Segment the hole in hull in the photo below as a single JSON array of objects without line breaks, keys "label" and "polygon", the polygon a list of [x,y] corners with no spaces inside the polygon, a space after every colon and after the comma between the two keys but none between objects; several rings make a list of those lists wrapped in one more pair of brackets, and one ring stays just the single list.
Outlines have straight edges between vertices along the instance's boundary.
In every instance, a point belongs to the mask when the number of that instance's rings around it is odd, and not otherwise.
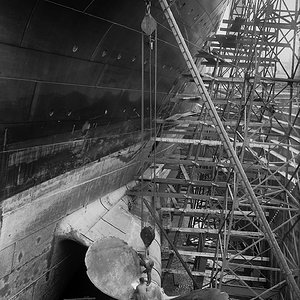
[{"label": "hole in hull", "polygon": [[61,294],[60,298],[61,300],[70,299],[83,298],[83,297],[100,300],[115,300],[112,298],[98,290],[89,279],[86,273],[85,259],[85,255],[88,248],[77,243],[72,241],[67,240],[62,242],[62,247],[67,248],[72,252],[72,266],[70,266],[70,272],[68,277],[65,281],[69,282],[65,286]]}]

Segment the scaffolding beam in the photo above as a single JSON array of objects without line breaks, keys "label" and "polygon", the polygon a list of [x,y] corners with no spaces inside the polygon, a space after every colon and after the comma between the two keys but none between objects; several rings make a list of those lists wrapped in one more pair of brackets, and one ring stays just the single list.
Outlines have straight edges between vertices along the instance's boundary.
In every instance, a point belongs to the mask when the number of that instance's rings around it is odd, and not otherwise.
[{"label": "scaffolding beam", "polygon": [[255,213],[265,237],[271,246],[271,249],[275,256],[280,267],[286,278],[288,284],[294,296],[300,299],[300,290],[295,280],[294,275],[287,262],[285,256],[281,250],[268,222],[245,173],[241,163],[233,147],[216,109],[205,86],[198,70],[191,55],[174,17],[169,5],[166,0],[159,0],[159,2],[176,40],[199,91],[199,93],[203,95],[205,105],[208,111],[214,126],[215,126],[222,142],[222,145],[226,151],[231,162],[234,166],[235,170],[238,175],[247,194],[251,200],[252,209]]}]

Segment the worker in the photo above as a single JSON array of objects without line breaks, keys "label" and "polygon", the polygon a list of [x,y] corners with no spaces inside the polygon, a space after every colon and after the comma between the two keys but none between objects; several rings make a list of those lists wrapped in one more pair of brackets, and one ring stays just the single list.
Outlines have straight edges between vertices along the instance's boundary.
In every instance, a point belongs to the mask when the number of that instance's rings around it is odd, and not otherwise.
[{"label": "worker", "polygon": [[145,281],[145,280],[142,276],[139,280],[140,282],[138,286],[136,288],[134,294],[135,295],[134,299],[139,300],[147,300],[148,296],[147,298],[147,287]]},{"label": "worker", "polygon": [[150,258],[145,257],[141,254],[138,254],[140,258],[140,265],[144,267],[146,269],[142,272],[147,274],[147,285],[150,285],[152,278],[151,280],[151,275],[152,269],[154,265],[154,261]]}]

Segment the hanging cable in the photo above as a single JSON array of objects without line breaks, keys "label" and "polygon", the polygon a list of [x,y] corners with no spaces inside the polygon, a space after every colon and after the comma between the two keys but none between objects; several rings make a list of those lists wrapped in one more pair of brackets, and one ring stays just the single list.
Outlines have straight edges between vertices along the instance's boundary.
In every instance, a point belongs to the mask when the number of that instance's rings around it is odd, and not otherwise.
[{"label": "hanging cable", "polygon": [[142,137],[141,138],[143,143],[144,137],[144,34],[142,31],[142,42],[141,49],[142,53],[141,64],[141,72],[142,72],[141,76],[142,80],[141,85],[141,94],[142,92],[141,99],[141,133]]},{"label": "hanging cable", "polygon": [[[153,198],[152,207],[155,211],[155,201],[157,198],[157,194],[156,173],[156,147],[157,123],[156,124],[157,116],[157,28],[154,33],[155,34],[154,41],[154,156],[153,160],[154,170],[154,194]],[[154,231],[156,225],[155,220],[153,223]]]},{"label": "hanging cable", "polygon": [[[142,39],[142,98],[142,110],[144,109],[145,93],[145,69],[144,65],[146,60],[145,59],[145,51],[144,47],[145,41],[145,35],[147,36],[149,45],[148,59],[149,65],[149,104],[150,134],[150,138],[153,138],[153,132],[152,127],[153,117],[152,110],[154,105],[154,115],[154,119],[156,119],[156,110],[157,78],[157,23],[151,15],[150,9],[151,7],[151,1],[145,1],[146,5],[146,9],[145,16],[142,22],[141,27],[143,32]],[[153,228],[150,226],[146,228],[144,223],[144,213],[143,200],[141,206],[141,224],[142,232],[148,231],[149,234],[154,240],[155,234],[154,234],[155,222],[152,223]],[[153,174],[154,184],[154,190],[156,191],[155,175],[156,173],[156,165],[155,160],[153,166],[154,173],[151,172],[151,178]],[[154,123],[154,158],[155,156],[155,146],[156,126]],[[143,125],[140,129],[144,132],[144,113],[142,113],[142,121]],[[153,65],[152,61],[154,60],[154,87],[153,86],[153,76],[152,71]],[[154,208],[155,202],[155,194],[152,198],[152,208]],[[152,89],[154,88],[154,104],[153,106],[152,99]],[[142,180],[141,189],[143,188],[143,168],[141,168],[142,173],[141,176]],[[150,244],[144,242],[147,249]],[[152,54],[153,48],[155,49],[154,54],[154,58]],[[153,32],[155,36],[153,41]]]},{"label": "hanging cable", "polygon": [[149,125],[150,127],[150,137],[151,139],[153,134],[152,127],[152,121],[153,123],[152,116],[152,49],[153,45],[152,42],[152,38],[150,34],[149,37],[149,117],[150,121]]},{"label": "hanging cable", "polygon": [[[142,72],[141,77],[142,78],[141,89],[142,94],[141,97],[141,139],[143,144],[144,138],[144,59],[145,61],[144,54],[144,34],[142,31],[142,35],[141,42],[142,40],[141,51],[142,51],[141,56],[142,56],[141,61],[141,68]],[[143,210],[144,204],[142,200],[141,203],[141,228],[145,227],[144,226],[144,220],[143,216],[144,212],[144,208]],[[143,175],[144,171],[143,170],[143,166],[141,166],[141,191],[144,185]]]}]

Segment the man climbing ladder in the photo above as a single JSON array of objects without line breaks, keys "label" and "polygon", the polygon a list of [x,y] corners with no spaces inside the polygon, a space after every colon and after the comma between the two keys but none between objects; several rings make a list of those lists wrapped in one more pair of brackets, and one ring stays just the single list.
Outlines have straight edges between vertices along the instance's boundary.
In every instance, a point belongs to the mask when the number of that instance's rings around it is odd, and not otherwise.
[{"label": "man climbing ladder", "polygon": [[139,253],[140,263],[141,266],[145,268],[146,269],[142,272],[147,274],[147,285],[150,285],[151,281],[151,272],[154,265],[154,261],[148,256],[148,249],[155,237],[155,233],[154,229],[150,226],[147,226],[142,229],[140,234],[141,238],[142,239],[146,249],[145,250],[145,255]]},{"label": "man climbing ladder", "polygon": [[151,275],[152,269],[154,266],[154,262],[150,257],[144,256],[145,255],[139,253],[140,261],[140,265],[146,269],[142,272],[147,274],[147,285],[150,285],[152,278],[151,280]]}]

